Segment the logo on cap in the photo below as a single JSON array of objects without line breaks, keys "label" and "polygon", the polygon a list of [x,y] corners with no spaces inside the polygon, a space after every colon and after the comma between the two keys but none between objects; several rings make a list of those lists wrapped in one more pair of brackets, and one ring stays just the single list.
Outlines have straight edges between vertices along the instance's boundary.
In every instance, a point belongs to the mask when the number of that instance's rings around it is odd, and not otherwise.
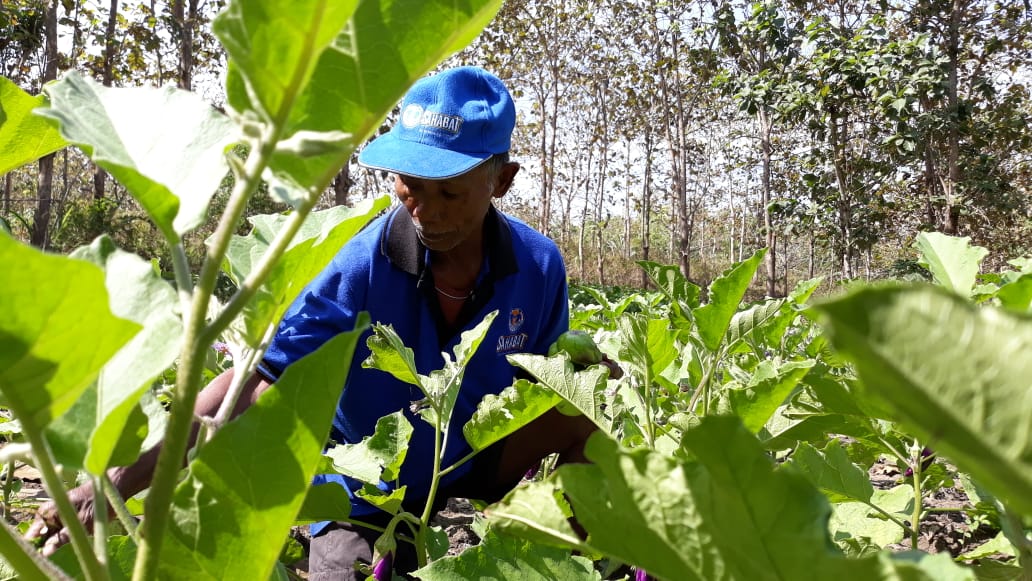
[{"label": "logo on cap", "polygon": [[413,129],[419,126],[425,128],[435,129],[456,135],[460,132],[463,122],[462,117],[455,115],[451,115],[425,110],[422,106],[413,103],[408,105],[403,112],[402,117],[402,124],[409,129]]},{"label": "logo on cap", "polygon": [[415,128],[419,123],[424,111],[423,107],[417,104],[409,104],[405,109],[402,115],[402,124],[407,128]]}]

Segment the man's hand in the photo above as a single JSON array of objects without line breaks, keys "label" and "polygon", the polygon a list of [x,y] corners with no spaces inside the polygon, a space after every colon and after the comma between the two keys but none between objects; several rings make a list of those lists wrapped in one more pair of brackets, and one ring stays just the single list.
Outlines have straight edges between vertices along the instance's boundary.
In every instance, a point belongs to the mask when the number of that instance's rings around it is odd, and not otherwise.
[{"label": "man's hand", "polygon": [[[24,537],[31,542],[42,541],[42,552],[44,556],[50,556],[61,546],[69,542],[70,538],[68,529],[63,524],[59,516],[56,504],[51,500],[41,505],[34,519]],[[92,530],[94,514],[93,489],[89,483],[71,489],[67,493],[78,514],[80,521],[85,525],[87,530]]]},{"label": "man's hand", "polygon": [[[60,519],[56,505],[51,500],[41,505],[24,538],[30,541],[42,541],[43,555],[50,556],[61,546],[70,541],[69,532]],[[112,483],[122,498],[129,498],[148,487],[161,449],[159,445],[142,454],[133,465],[111,469],[109,473]],[[195,414],[199,416],[215,416],[227,392],[233,377],[233,370],[229,369],[213,380],[198,396]],[[93,487],[88,483],[67,491],[70,499],[87,531],[92,531],[95,507]],[[241,394],[230,417],[235,417],[249,407],[272,384],[256,374],[246,381]],[[189,442],[192,447],[196,440],[198,426],[194,423]],[[114,518],[114,513],[109,509],[109,518]]]}]

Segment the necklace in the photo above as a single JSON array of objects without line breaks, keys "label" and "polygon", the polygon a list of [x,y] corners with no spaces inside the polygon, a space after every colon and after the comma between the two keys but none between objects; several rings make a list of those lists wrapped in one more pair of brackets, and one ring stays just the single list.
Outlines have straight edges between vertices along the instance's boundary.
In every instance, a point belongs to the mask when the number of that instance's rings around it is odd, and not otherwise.
[{"label": "necklace", "polygon": [[464,301],[470,298],[472,291],[467,292],[464,296],[458,296],[450,294],[446,292],[439,287],[435,285],[434,287],[437,292],[446,297],[453,300],[460,300]]}]

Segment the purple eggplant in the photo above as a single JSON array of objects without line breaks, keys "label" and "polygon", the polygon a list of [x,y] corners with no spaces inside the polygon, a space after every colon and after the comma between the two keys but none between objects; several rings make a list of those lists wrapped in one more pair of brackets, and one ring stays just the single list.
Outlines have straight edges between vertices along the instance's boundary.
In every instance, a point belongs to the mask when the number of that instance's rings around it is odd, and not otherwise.
[{"label": "purple eggplant", "polygon": [[374,579],[378,581],[391,581],[393,573],[393,554],[388,551],[373,567],[372,575]]},{"label": "purple eggplant", "polygon": [[[922,458],[921,467],[922,472],[927,471],[931,466],[935,460],[934,453],[929,447],[923,447],[921,454]],[[913,477],[913,469],[909,466],[904,473],[904,477]]]}]

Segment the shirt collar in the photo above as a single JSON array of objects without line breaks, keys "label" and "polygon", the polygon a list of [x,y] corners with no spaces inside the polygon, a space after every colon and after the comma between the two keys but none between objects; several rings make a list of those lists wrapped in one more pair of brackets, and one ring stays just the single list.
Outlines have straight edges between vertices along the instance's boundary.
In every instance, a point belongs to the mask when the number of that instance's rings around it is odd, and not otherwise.
[{"label": "shirt collar", "polygon": [[[418,239],[411,219],[403,206],[399,206],[389,217],[381,238],[381,251],[395,267],[421,278],[426,264],[426,248]],[[513,248],[511,231],[508,223],[492,204],[489,208],[484,221],[484,238],[485,250],[488,262],[487,276],[496,280],[517,272],[518,268]]]}]

